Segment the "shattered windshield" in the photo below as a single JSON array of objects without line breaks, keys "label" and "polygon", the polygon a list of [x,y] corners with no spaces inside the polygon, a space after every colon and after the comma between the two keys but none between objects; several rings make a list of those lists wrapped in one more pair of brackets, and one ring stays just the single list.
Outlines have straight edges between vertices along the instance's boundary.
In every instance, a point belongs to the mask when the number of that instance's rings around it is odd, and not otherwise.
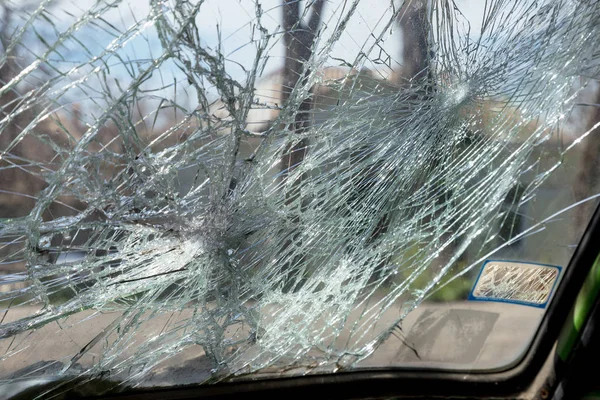
[{"label": "shattered windshield", "polygon": [[0,0],[0,381],[0,389],[12,396],[32,385],[47,384],[41,398],[101,381],[95,392],[141,387],[206,383],[259,376],[272,377],[388,367],[413,367],[452,370],[495,370],[515,365],[528,347],[599,199],[600,105],[600,3],[594,0],[404,0]]}]

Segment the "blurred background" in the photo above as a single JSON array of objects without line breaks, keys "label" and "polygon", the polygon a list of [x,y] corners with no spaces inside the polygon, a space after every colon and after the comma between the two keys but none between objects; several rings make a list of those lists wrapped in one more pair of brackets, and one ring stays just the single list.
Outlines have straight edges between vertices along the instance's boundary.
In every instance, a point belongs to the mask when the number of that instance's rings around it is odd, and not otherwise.
[{"label": "blurred background", "polygon": [[[41,191],[48,187],[47,174],[58,168],[97,119],[148,64],[161,55],[163,49],[157,32],[141,16],[150,12],[150,1],[130,0],[121,2],[0,0],[0,40],[3,55],[0,70],[1,97],[0,164],[0,218],[13,219],[30,214]],[[246,85],[252,79],[256,104],[244,119],[246,130],[258,136],[245,138],[239,151],[249,157],[259,144],[259,136],[278,123],[278,116],[292,89],[306,75],[305,62],[326,50],[329,58],[317,72],[317,83],[311,88],[312,96],[302,107],[307,111],[295,120],[298,133],[331,119],[331,110],[345,98],[344,86],[385,98],[432,70],[426,48],[429,33],[425,0],[414,1],[404,5],[377,0],[360,2],[342,37],[330,43],[333,28],[349,4],[342,0],[290,2],[285,0],[261,1],[262,27],[276,36],[259,76],[247,76],[249,63],[256,57],[257,45],[256,8],[253,2],[207,0],[197,21],[200,42],[225,57],[223,74]],[[498,220],[492,246],[500,246],[554,213],[598,192],[600,138],[594,128],[600,121],[599,103],[600,90],[597,84],[582,77],[576,100],[580,105],[536,151],[534,167],[523,175],[504,201],[504,216]],[[200,123],[189,116],[203,112],[223,121],[230,118],[225,102],[211,82],[206,82],[204,99],[195,96],[183,71],[167,61],[160,71],[144,78],[139,87],[144,93],[127,111],[131,125],[125,128],[117,121],[106,120],[85,150],[91,156],[108,151],[113,157],[94,161],[95,178],[109,180],[127,165],[118,156],[129,151],[122,139],[123,129],[134,129],[148,151],[157,152],[184,141]],[[568,233],[563,223],[548,223],[534,235],[527,235],[497,250],[495,257],[566,265],[596,203],[589,202],[556,219],[570,219]],[[19,256],[25,243],[8,239],[0,245],[0,274],[23,272],[27,261]],[[43,220],[75,215],[85,208],[81,197],[62,194],[43,211]],[[484,1],[462,0],[455,2],[471,25],[467,35],[476,36],[481,26]],[[459,280],[433,294],[431,298],[447,300],[464,298],[472,283],[472,277]],[[523,191],[544,171],[558,162],[562,163],[530,198],[522,199]],[[478,104],[484,131],[505,99]],[[198,170],[192,167],[178,171],[180,194],[190,190]],[[590,128],[593,132],[565,156],[562,152]],[[393,7],[405,7],[400,17],[386,27]],[[103,16],[97,23],[76,24],[96,12]],[[291,152],[290,159],[281,163],[301,164],[302,152]],[[524,139],[537,128],[529,121],[522,126]],[[457,271],[470,259],[468,251],[457,264]],[[0,290],[7,292],[20,284],[2,284]],[[43,8],[42,17],[29,20]],[[108,51],[114,52],[110,59],[101,56]],[[515,121],[520,118],[519,109],[514,110]],[[68,255],[53,254],[55,261]],[[77,35],[64,33],[77,28]],[[69,252],[68,257],[77,257],[77,252]],[[126,39],[114,39],[128,32]],[[511,145],[519,147],[518,138]]]}]

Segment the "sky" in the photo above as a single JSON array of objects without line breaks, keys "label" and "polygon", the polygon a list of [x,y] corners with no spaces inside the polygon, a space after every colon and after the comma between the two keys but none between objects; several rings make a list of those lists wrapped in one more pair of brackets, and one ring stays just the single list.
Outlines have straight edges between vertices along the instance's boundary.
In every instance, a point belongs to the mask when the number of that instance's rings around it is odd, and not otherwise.
[{"label": "sky", "polygon": [[[402,38],[395,24],[384,30],[392,14],[392,3],[387,0],[363,0],[358,3],[356,11],[342,35],[329,52],[326,66],[349,64],[356,65],[355,61],[361,52],[369,54],[363,67],[380,71],[384,77],[401,65]],[[256,23],[255,1],[251,0],[204,0],[196,23],[202,40],[206,46],[214,48],[220,43],[224,54],[229,61],[226,65],[227,71],[231,77],[241,82],[245,81],[245,72],[240,66],[248,67],[256,53],[256,45],[250,42]],[[283,64],[284,49],[280,34],[281,12],[281,0],[261,0],[263,16],[260,23],[273,35],[263,76],[280,68]],[[61,50],[61,55],[68,60],[89,60],[92,55],[100,54],[110,44],[113,37],[103,29],[88,25],[75,35],[85,47],[73,41],[66,43]],[[106,21],[123,31],[150,13],[150,0],[103,0],[108,3],[114,2],[116,6],[102,16]],[[130,60],[145,60],[159,56],[163,49],[152,25],[148,23],[141,35],[132,39],[119,53]],[[55,0],[55,5],[51,10],[57,31],[64,31],[81,15],[95,6],[97,0]],[[347,0],[330,0],[325,4],[318,48],[323,48],[342,16],[348,12],[352,2]],[[473,33],[479,29],[484,2],[475,0],[457,0],[457,5],[472,25]],[[183,80],[183,76],[173,62],[161,70],[173,76],[153,76],[153,85],[158,86],[164,81]],[[127,81],[127,71],[120,66],[117,59],[110,72],[111,78]],[[156,95],[172,98],[172,89],[168,89]],[[375,37],[382,37],[378,42]],[[32,0],[32,4],[40,2]],[[170,5],[170,0],[164,1]]]},{"label": "sky", "polygon": [[[255,55],[255,47],[248,43],[251,36],[255,17],[254,1],[246,0],[206,0],[202,6],[197,23],[200,34],[209,46],[214,46],[219,42],[218,33],[220,30],[224,52],[228,58],[235,62],[246,63]],[[352,18],[345,32],[332,50],[331,57],[344,59],[351,62],[365,46],[374,42],[371,32],[380,33],[390,16],[390,3],[384,0],[369,0],[360,2],[356,11],[356,16]],[[149,0],[123,0],[122,5],[106,16],[112,22],[118,22],[123,26],[132,24],[136,18],[149,14]],[[270,32],[277,32],[281,21],[281,0],[261,0],[264,15],[261,22]],[[347,11],[350,3],[343,0],[331,0],[326,3],[323,18],[323,27],[326,32],[331,32],[342,14]],[[380,45],[384,52],[388,53],[393,59],[398,60],[401,49],[401,41],[399,33],[395,30],[386,33]],[[265,73],[267,73],[281,66],[283,62],[283,45],[279,42],[269,53],[272,59]],[[96,2],[92,0],[61,0],[61,7],[66,7],[70,13],[77,8],[81,12]],[[231,74],[236,78],[243,78],[243,72],[232,67]],[[147,50],[140,46],[136,49],[141,57],[147,55]],[[153,43],[154,47],[158,50],[158,43]]]}]

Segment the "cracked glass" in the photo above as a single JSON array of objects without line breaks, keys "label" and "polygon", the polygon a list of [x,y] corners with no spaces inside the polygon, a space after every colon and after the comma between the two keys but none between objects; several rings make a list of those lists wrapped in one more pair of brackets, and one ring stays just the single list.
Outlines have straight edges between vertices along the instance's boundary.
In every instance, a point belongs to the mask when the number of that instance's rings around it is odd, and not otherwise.
[{"label": "cracked glass", "polygon": [[143,387],[170,386],[379,368],[412,367],[451,370],[490,370],[510,367],[524,354],[599,199],[600,106],[600,3],[594,0],[404,0],[84,0],[0,0],[0,375],[0,390],[9,397],[58,398],[66,393],[97,394]]}]

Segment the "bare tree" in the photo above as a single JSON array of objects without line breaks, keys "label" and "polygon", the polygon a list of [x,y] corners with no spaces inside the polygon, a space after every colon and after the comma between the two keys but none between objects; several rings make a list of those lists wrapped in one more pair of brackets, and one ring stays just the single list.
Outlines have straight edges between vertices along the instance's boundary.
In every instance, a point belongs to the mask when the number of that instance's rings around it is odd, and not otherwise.
[{"label": "bare tree", "polygon": [[403,50],[402,55],[403,61],[402,76],[406,79],[418,79],[430,75],[430,70],[428,36],[430,28],[427,12],[427,0],[405,0],[398,15],[398,24],[402,33],[403,43]]},{"label": "bare tree", "polygon": [[[431,25],[429,18],[429,11],[428,0],[405,0],[399,12],[397,22],[401,32],[403,40],[401,77],[411,85],[416,83],[415,100],[424,101],[435,92],[436,88],[432,72],[430,39]],[[438,267],[442,267],[450,260],[456,247],[456,243],[452,242],[441,250],[435,262]],[[442,202],[452,197],[451,188],[445,188],[438,200]],[[444,232],[440,238],[440,246],[452,238],[451,232]],[[442,161],[441,159],[434,159],[431,167]],[[386,231],[388,227],[384,226],[377,233]],[[466,137],[471,138],[473,133],[467,132]],[[463,145],[468,145],[468,138]]]},{"label": "bare tree", "polygon": [[[27,173],[21,168],[16,168],[13,164],[18,163],[18,160],[11,161],[6,159],[7,152],[15,156],[25,159],[30,158],[25,154],[32,138],[27,138],[9,149],[11,145],[18,135],[22,127],[26,126],[33,117],[30,112],[23,112],[13,115],[19,104],[20,94],[15,87],[0,96],[0,119],[6,120],[0,127],[0,187],[4,193],[0,195],[0,217],[19,216],[25,215],[33,205],[33,199],[27,196],[39,191],[43,186],[43,181]],[[4,1],[0,1],[0,42],[5,61],[0,64],[0,87],[4,87],[9,82],[20,72],[18,48],[11,46],[11,32],[14,28],[14,16],[16,11],[26,11],[25,8],[17,10]]]},{"label": "bare tree", "polygon": [[[311,72],[309,61],[313,53],[315,41],[321,21],[321,16],[324,5],[324,0],[315,0],[307,5],[305,11],[310,7],[311,15],[307,23],[303,23],[303,14],[298,0],[284,0],[282,4],[285,54],[282,89],[282,100],[284,104],[289,100],[292,90],[299,85],[305,85]],[[282,178],[285,183],[291,172],[304,160],[309,144],[308,139],[302,139],[287,148],[281,160]],[[298,109],[293,123],[289,128],[297,134],[305,132],[310,126],[310,113],[312,106],[312,100],[310,96],[303,100]],[[289,262],[282,266],[282,272],[286,275],[284,291],[294,290],[301,282],[302,277],[298,277],[298,272],[294,266],[302,263],[303,256],[297,254]],[[286,204],[291,204],[300,197],[301,177],[290,185],[291,189],[286,193]],[[285,248],[290,250],[293,245],[300,245],[296,234],[286,242]],[[298,222],[299,215],[292,217]]]},{"label": "bare tree", "polygon": [[[37,116],[37,109],[22,107],[24,100],[23,89],[36,89],[38,86],[30,81],[23,81],[24,86],[15,85],[0,96],[0,218],[19,218],[27,215],[34,206],[38,195],[47,185],[46,181],[39,173],[40,169],[49,170],[53,168],[52,161],[57,155],[56,148],[69,146],[69,139],[52,124],[49,119],[38,122],[34,128],[28,127]],[[2,58],[0,62],[0,89],[4,87],[23,71],[30,59],[22,47],[24,42],[15,40],[14,33],[17,29],[18,15],[25,15],[35,9],[38,5],[32,2],[25,2],[17,4],[0,0],[0,42]],[[73,214],[82,203],[74,199],[62,196],[56,201],[52,202],[42,215],[44,219]],[[24,245],[22,239],[14,237],[14,243],[0,246],[0,255],[9,259],[13,256],[17,258]],[[25,269],[24,260],[14,261],[2,266],[3,271],[16,272]],[[29,37],[22,39],[29,43],[34,42],[36,38]],[[43,65],[37,68],[44,74],[48,74]],[[25,129],[29,129],[23,137],[18,137],[24,133]],[[48,145],[47,141],[51,141],[54,145]]]},{"label": "bare tree", "polygon": [[[321,16],[324,5],[324,0],[315,0],[306,7],[311,9],[311,15],[307,23],[303,22],[299,0],[284,0],[282,8],[283,14],[284,43],[286,47],[282,89],[282,99],[284,103],[288,100],[293,89],[299,84],[306,84],[310,71],[309,61],[312,55],[315,40],[321,21]],[[285,152],[282,162],[283,179],[287,179],[290,172],[303,161],[308,147],[308,143],[305,138]],[[298,110],[294,123],[290,128],[297,133],[303,133],[310,125],[310,111],[312,107],[312,102],[310,96],[302,101]],[[293,189],[288,195],[288,202],[294,201],[299,194]]]}]

